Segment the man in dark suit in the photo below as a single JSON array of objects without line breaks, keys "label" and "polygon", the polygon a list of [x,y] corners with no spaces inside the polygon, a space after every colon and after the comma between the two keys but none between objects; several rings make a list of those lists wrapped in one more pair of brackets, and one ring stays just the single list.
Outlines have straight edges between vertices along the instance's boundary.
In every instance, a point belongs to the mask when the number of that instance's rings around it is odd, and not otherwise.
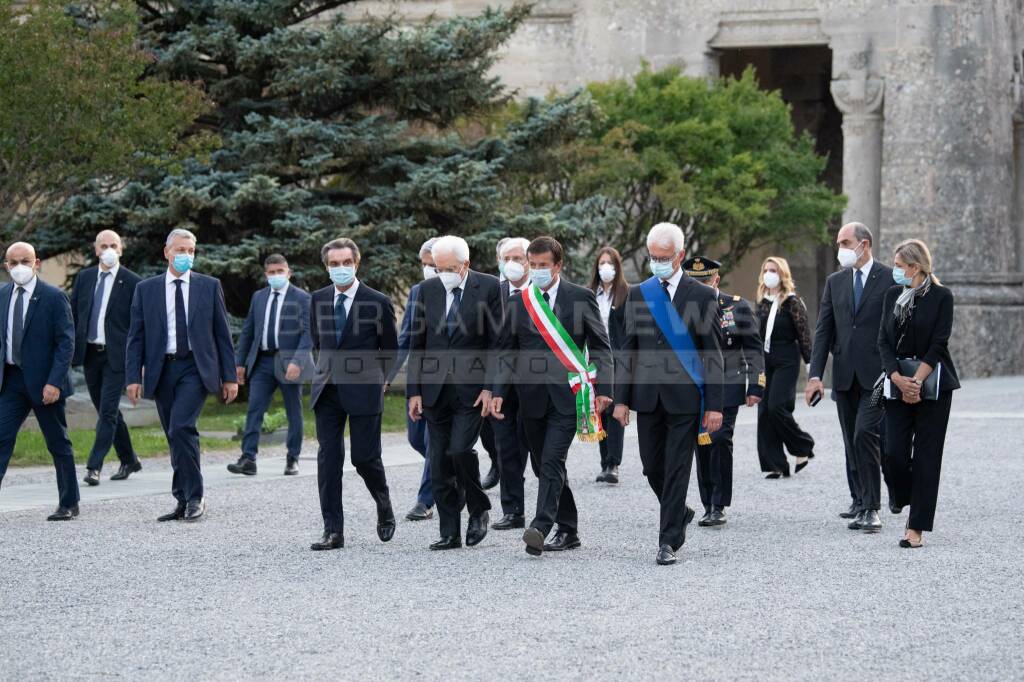
[{"label": "man in dark suit", "polygon": [[[624,425],[628,425],[630,408],[636,411],[640,454],[645,476],[660,502],[659,548],[655,560],[660,565],[676,564],[676,554],[685,542],[687,525],[692,521],[695,512],[685,504],[694,451],[700,441],[699,434],[715,433],[722,425],[724,375],[721,351],[721,316],[716,292],[687,276],[681,267],[685,254],[684,234],[677,225],[661,222],[648,232],[647,245],[655,284],[631,286],[623,314],[623,339],[616,362],[617,401],[613,416]],[[694,360],[704,380],[703,392],[698,385],[693,369],[684,366],[650,310],[647,296],[641,288],[654,286],[652,305],[665,304],[672,330],[681,320],[697,354]]]},{"label": "man in dark suit", "polygon": [[822,381],[829,353],[833,357],[832,380],[845,447],[847,478],[852,500],[849,509],[839,514],[844,518],[851,518],[849,529],[876,532],[882,528],[878,512],[880,505],[881,460],[879,430],[882,410],[869,404],[874,384],[883,371],[878,342],[885,293],[892,283],[892,269],[872,259],[873,236],[865,225],[854,222],[843,226],[837,234],[838,259],[843,269],[829,276],[821,299],[805,396],[809,405],[815,395],[823,395],[824,387]]},{"label": "man in dark suit", "polygon": [[132,305],[126,356],[127,394],[133,404],[143,397],[155,399],[160,420],[168,442],[173,472],[172,491],[177,505],[172,512],[158,517],[158,521],[199,521],[206,509],[200,461],[199,436],[196,424],[208,394],[217,394],[226,404],[234,401],[238,390],[232,342],[222,287],[218,279],[192,271],[196,247],[196,236],[187,229],[180,228],[170,231],[163,252],[169,266],[165,273],[145,279],[137,285]]},{"label": "man in dark suit", "polygon": [[79,515],[79,493],[72,445],[67,433],[65,414],[65,399],[73,393],[68,374],[74,350],[75,333],[71,310],[67,297],[62,291],[41,281],[37,275],[40,263],[32,246],[21,241],[7,247],[5,265],[13,281],[0,286],[0,355],[4,363],[0,367],[0,482],[2,482],[16,442],[18,432],[31,410],[36,418],[55,466],[59,498],[58,508],[47,520],[69,520]]},{"label": "man in dark suit", "polygon": [[113,444],[121,466],[110,480],[123,480],[143,468],[133,448],[128,428],[119,409],[120,399],[125,387],[125,357],[132,299],[140,277],[118,263],[123,251],[120,236],[112,230],[104,230],[96,236],[94,246],[99,265],[83,269],[76,276],[71,298],[76,334],[73,366],[82,366],[90,398],[98,414],[94,441],[87,464],[86,483],[93,486],[99,485],[103,461]]},{"label": "man in dark suit", "polygon": [[478,460],[473,448],[490,407],[491,358],[500,334],[501,306],[498,278],[471,270],[468,245],[461,237],[441,236],[432,246],[432,254],[438,277],[420,284],[419,296],[424,322],[411,329],[409,375],[407,385],[410,418],[419,421],[424,415],[428,423],[433,494],[439,519],[440,538],[429,546],[433,551],[462,547],[460,520],[463,503],[470,511],[465,544],[475,546],[487,535],[491,503],[481,484]]},{"label": "man in dark suit", "polygon": [[321,250],[322,260],[332,281],[331,285],[312,293],[311,328],[317,353],[311,400],[316,420],[316,430],[320,448],[318,454],[318,482],[320,503],[324,526],[321,540],[310,545],[313,551],[344,548],[344,519],[342,495],[342,478],[345,452],[344,435],[346,423],[349,427],[352,462],[377,505],[377,536],[386,543],[395,533],[395,520],[381,454],[381,423],[385,382],[397,356],[397,332],[393,305],[388,297],[356,279],[360,258],[358,246],[351,239],[343,238],[328,242]]},{"label": "man in dark suit", "polygon": [[229,472],[254,476],[257,472],[256,461],[262,424],[276,389],[280,389],[288,422],[286,467],[283,475],[297,475],[303,436],[303,420],[300,379],[303,369],[311,367],[310,294],[289,283],[291,272],[287,262],[282,254],[272,254],[264,260],[264,269],[268,285],[254,293],[238,342],[236,354],[236,371],[239,384],[249,383],[249,397],[245,427],[241,444],[242,453],[238,461],[227,466]]},{"label": "man in dark suit", "polygon": [[[530,313],[539,307],[534,296],[538,292],[577,349],[587,348],[590,362],[596,370],[589,378],[594,397],[592,409],[599,416],[612,401],[612,359],[610,345],[594,292],[560,278],[565,253],[561,244],[551,237],[539,237],[531,242],[527,251],[532,285],[537,286],[537,292],[529,290],[511,298],[503,322],[491,411],[498,420],[504,418],[504,404],[514,383],[519,401],[519,412],[530,448],[541,460],[541,472],[535,516],[522,536],[528,553],[537,557],[545,551],[564,551],[579,547],[577,508],[568,481],[565,461],[579,426],[575,394],[569,383],[570,372],[548,344]],[[549,543],[544,541],[557,521],[558,529]],[[531,295],[529,306],[523,299]]]}]

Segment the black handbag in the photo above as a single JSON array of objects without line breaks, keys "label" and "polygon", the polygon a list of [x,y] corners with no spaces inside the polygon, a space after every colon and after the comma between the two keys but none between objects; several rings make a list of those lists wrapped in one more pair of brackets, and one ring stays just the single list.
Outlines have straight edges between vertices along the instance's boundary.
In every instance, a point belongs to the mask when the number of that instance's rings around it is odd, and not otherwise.
[{"label": "black handbag", "polygon": [[869,406],[873,408],[879,408],[884,409],[885,405],[885,399],[884,390],[886,377],[884,372],[880,374],[873,387],[872,393],[869,400]]}]

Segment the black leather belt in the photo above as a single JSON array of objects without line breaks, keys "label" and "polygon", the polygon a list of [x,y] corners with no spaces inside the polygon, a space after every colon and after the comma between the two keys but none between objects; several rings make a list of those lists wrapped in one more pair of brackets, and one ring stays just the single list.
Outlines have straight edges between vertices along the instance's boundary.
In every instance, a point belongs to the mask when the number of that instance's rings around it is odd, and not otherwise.
[{"label": "black leather belt", "polygon": [[278,350],[262,350],[258,352],[258,357],[263,358],[274,357],[278,354]]},{"label": "black leather belt", "polygon": [[192,352],[190,351],[183,356],[179,357],[176,353],[174,354],[166,354],[164,358],[168,360],[179,359],[188,359],[192,357]]},{"label": "black leather belt", "polygon": [[92,351],[103,353],[106,349],[106,345],[100,344],[88,343],[87,346],[88,348],[94,350]]}]

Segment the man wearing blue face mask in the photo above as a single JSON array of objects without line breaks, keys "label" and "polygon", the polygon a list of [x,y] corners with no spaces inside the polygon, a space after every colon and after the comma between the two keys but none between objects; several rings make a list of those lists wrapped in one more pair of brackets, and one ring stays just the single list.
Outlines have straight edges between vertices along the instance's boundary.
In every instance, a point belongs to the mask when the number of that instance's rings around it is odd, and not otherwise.
[{"label": "man wearing blue face mask", "polygon": [[256,460],[262,423],[275,391],[280,389],[288,421],[286,466],[283,475],[297,475],[303,435],[300,376],[303,369],[311,366],[312,343],[309,330],[310,294],[289,283],[291,272],[287,262],[282,254],[273,254],[264,259],[264,270],[268,286],[255,292],[238,343],[236,358],[236,371],[239,384],[249,383],[249,398],[246,421],[241,445],[242,453],[238,461],[227,466],[229,472],[254,476],[257,472]]},{"label": "man wearing blue face mask", "polygon": [[168,442],[173,472],[172,491],[177,505],[172,512],[158,517],[158,521],[197,521],[204,515],[206,507],[200,461],[199,434],[195,423],[209,394],[219,395],[226,404],[236,399],[238,390],[234,353],[222,287],[218,279],[192,271],[196,248],[196,236],[187,229],[176,228],[168,235],[163,252],[168,263],[167,272],[144,280],[137,285],[133,300],[126,352],[127,397],[135,404],[142,397],[155,399],[160,420]]}]

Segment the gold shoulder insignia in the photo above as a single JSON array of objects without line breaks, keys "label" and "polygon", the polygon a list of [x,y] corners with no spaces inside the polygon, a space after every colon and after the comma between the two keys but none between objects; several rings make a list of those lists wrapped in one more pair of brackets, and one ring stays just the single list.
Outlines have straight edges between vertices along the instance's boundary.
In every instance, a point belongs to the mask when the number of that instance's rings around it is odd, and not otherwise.
[{"label": "gold shoulder insignia", "polygon": [[766,376],[764,372],[760,372],[758,376],[758,383],[759,387],[764,388],[766,385]]},{"label": "gold shoulder insignia", "polygon": [[741,300],[741,296],[739,295],[734,295],[733,297],[733,301],[739,301]]}]

